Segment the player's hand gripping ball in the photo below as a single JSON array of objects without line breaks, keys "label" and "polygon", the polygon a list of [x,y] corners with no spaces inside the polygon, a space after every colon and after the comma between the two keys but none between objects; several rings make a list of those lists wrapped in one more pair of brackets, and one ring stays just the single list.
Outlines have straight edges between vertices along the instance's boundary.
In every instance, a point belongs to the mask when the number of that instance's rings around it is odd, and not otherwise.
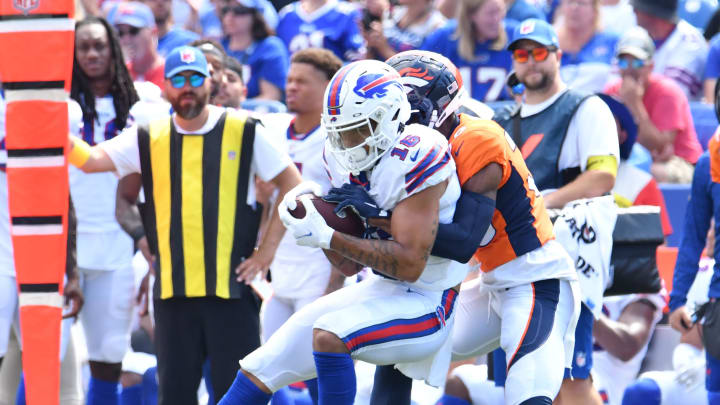
[{"label": "player's hand gripping ball", "polygon": [[[324,219],[327,225],[337,231],[350,235],[358,237],[362,237],[365,228],[362,220],[353,210],[344,210],[336,214],[335,210],[337,203],[330,202],[326,201],[319,197],[313,195],[308,198],[317,211]],[[301,202],[302,195],[296,199],[297,203],[295,209],[289,209],[289,213],[295,218],[301,219],[305,217],[306,213],[305,207]]]}]

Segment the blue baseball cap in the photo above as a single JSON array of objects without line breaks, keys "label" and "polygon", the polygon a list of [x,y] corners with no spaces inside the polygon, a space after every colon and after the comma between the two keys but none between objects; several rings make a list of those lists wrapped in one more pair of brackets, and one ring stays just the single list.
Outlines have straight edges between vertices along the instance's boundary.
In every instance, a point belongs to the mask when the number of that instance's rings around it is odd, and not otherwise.
[{"label": "blue baseball cap", "polygon": [[515,27],[512,40],[508,46],[508,50],[512,51],[519,40],[530,40],[547,47],[555,47],[559,48],[559,43],[557,34],[552,26],[546,21],[534,18],[530,18],[523,21]]},{"label": "blue baseball cap", "polygon": [[108,21],[114,26],[123,24],[138,28],[151,28],[155,27],[155,18],[150,8],[145,4],[138,2],[120,2],[110,11],[108,17]]},{"label": "blue baseball cap", "polygon": [[195,47],[187,46],[182,46],[173,49],[167,56],[165,62],[165,78],[169,78],[177,74],[188,70],[197,72],[207,77],[209,76],[209,71],[206,57],[201,50]]}]

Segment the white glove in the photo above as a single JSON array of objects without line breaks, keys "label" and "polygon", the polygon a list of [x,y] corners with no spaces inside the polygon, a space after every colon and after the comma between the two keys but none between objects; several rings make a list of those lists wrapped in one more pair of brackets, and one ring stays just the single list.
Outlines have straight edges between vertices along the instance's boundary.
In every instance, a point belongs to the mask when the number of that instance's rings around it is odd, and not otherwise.
[{"label": "white glove", "polygon": [[325,220],[315,207],[308,194],[299,197],[304,206],[306,213],[303,218],[296,218],[291,215],[285,199],[278,205],[279,214],[280,218],[287,229],[295,237],[297,244],[302,246],[317,247],[324,249],[329,249],[334,230],[328,226]]},{"label": "white glove", "polygon": [[318,184],[312,181],[305,180],[287,192],[283,198],[282,202],[289,210],[293,210],[297,207],[296,201],[297,197],[301,195],[311,193],[318,197],[322,197],[322,187]]}]

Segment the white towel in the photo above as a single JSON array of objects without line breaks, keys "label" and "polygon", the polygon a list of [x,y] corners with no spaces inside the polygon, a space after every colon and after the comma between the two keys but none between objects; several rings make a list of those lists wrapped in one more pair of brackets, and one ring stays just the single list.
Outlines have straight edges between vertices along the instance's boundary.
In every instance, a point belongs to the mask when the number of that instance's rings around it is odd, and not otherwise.
[{"label": "white towel", "polygon": [[556,238],[565,248],[575,263],[582,295],[582,302],[586,304],[596,319],[601,315],[603,294],[612,281],[610,271],[610,263],[613,241],[613,233],[617,217],[617,210],[613,196],[607,196],[576,200],[567,204],[560,213],[554,224]]}]

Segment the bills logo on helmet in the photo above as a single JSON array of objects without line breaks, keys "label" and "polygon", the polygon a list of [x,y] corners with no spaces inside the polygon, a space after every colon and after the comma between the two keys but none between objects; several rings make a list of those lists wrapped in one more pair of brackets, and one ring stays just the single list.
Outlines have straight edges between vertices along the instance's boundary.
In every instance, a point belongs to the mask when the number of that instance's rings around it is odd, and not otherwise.
[{"label": "bills logo on helmet", "polygon": [[13,7],[20,11],[25,15],[28,15],[29,12],[35,9],[39,6],[39,0],[13,0]]},{"label": "bills logo on helmet", "polygon": [[358,95],[366,99],[381,98],[386,95],[388,86],[396,86],[402,90],[404,89],[401,84],[395,79],[399,79],[399,76],[390,74],[366,74],[358,78],[357,83],[353,90]]}]

